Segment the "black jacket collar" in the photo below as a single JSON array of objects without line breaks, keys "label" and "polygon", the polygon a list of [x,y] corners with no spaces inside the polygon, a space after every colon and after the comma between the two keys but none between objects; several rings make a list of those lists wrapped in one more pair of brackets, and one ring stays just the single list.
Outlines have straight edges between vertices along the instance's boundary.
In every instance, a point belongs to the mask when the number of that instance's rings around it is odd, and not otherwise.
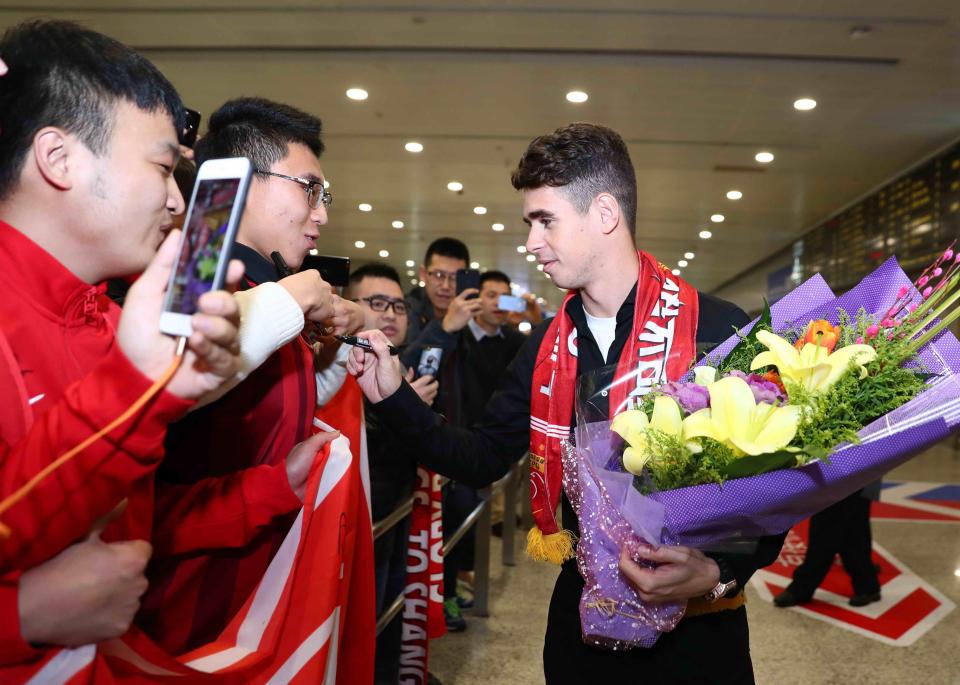
[{"label": "black jacket collar", "polygon": [[256,284],[277,281],[280,277],[274,264],[251,248],[239,243],[235,243],[232,252],[232,258],[241,260],[245,267],[245,278]]}]

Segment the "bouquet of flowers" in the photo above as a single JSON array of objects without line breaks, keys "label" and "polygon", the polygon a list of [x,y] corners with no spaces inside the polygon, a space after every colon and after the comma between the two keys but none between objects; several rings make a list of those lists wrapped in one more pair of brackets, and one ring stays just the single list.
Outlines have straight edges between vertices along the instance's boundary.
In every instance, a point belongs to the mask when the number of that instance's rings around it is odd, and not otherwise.
[{"label": "bouquet of flowers", "polygon": [[577,562],[586,581],[580,608],[584,638],[592,644],[613,648],[648,646],[682,619],[686,603],[653,605],[642,602],[616,567],[621,549],[644,545],[677,544],[716,550],[782,531],[878,479],[881,475],[946,437],[960,424],[960,344],[947,328],[960,314],[960,258],[951,247],[912,284],[893,257],[845,295],[837,298],[819,275],[808,280],[706,356],[681,381],[662,384],[644,396],[629,398],[632,406],[598,409],[609,390],[597,376],[581,379],[577,400],[578,422],[575,440],[563,445],[564,488],[582,523]]}]

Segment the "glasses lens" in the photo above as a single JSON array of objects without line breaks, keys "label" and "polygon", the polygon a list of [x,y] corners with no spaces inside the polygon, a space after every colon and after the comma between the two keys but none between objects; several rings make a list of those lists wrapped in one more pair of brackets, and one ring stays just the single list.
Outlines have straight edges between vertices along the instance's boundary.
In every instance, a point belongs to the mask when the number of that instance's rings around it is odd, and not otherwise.
[{"label": "glasses lens", "polygon": [[393,301],[393,307],[394,311],[397,316],[405,316],[407,313],[407,308],[405,303],[401,301]]},{"label": "glasses lens", "polygon": [[370,298],[367,300],[372,310],[376,312],[385,312],[389,305],[389,301],[385,299],[381,298]]}]

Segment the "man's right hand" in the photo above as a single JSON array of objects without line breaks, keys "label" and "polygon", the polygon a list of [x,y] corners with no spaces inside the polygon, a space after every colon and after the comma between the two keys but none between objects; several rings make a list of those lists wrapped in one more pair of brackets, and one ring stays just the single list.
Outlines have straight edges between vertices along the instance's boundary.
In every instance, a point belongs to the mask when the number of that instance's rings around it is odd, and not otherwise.
[{"label": "man's right hand", "polygon": [[127,632],[140,606],[140,598],[149,586],[144,572],[152,551],[151,544],[141,540],[106,543],[99,537],[110,516],[95,525],[87,538],[65,549],[56,556],[21,574],[18,595],[21,635],[29,643],[43,645],[78,646],[118,637]]},{"label": "man's right hand", "polygon": [[426,375],[419,378],[415,379],[414,369],[410,368],[406,375],[406,380],[420,397],[428,406],[432,406],[434,400],[438,393],[438,381],[431,375]]},{"label": "man's right hand", "polygon": [[306,319],[315,322],[323,322],[334,315],[334,304],[332,288],[320,275],[316,269],[307,269],[277,281],[300,305]]},{"label": "man's right hand", "polygon": [[[204,293],[198,301],[199,311],[192,318],[193,333],[188,339],[184,360],[166,388],[168,392],[185,399],[196,399],[216,389],[226,381],[234,377],[239,367],[239,344],[237,336],[240,318],[238,305],[230,293],[222,290]],[[160,378],[173,361],[177,343],[174,338],[161,332],[159,326],[167,286],[177,255],[180,231],[174,229],[162,244],[157,254],[127,295],[116,336],[121,350],[139,371],[152,380]],[[244,263],[232,259],[227,272],[226,287],[234,287],[242,276]]]},{"label": "man's right hand", "polygon": [[[441,324],[444,331],[451,334],[463,329],[471,319],[480,313],[482,305],[478,296],[479,292],[476,288],[468,288],[455,297],[451,302]],[[467,299],[472,295],[473,299]]]},{"label": "man's right hand", "polygon": [[373,352],[367,351],[360,347],[353,347],[347,360],[347,368],[349,373],[357,378],[358,383],[367,398],[373,403],[377,403],[394,394],[404,381],[398,356],[391,356],[389,349],[390,343],[381,331],[377,329],[358,333],[356,337],[368,340],[373,348]]}]

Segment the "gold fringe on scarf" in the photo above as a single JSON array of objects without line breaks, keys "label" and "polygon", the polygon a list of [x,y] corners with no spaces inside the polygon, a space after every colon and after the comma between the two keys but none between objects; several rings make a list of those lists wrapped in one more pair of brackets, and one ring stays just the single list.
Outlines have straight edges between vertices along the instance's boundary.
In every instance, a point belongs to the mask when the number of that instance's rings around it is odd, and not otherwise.
[{"label": "gold fringe on scarf", "polygon": [[545,536],[538,527],[534,526],[528,531],[526,551],[527,555],[537,561],[544,561],[559,565],[575,557],[575,545],[576,539],[572,532],[564,530]]}]

